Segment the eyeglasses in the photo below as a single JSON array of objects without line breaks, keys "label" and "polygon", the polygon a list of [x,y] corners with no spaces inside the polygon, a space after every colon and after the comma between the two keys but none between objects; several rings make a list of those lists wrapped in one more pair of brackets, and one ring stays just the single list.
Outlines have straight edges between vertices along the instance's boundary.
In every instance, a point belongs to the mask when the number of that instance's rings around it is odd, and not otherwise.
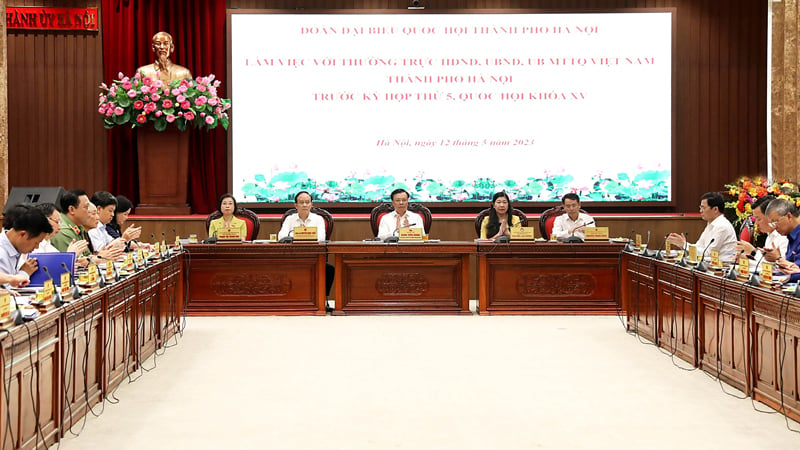
[{"label": "eyeglasses", "polygon": [[57,221],[53,220],[52,218],[48,217],[48,220],[52,223],[56,225],[61,226],[63,223],[61,219],[60,219]]},{"label": "eyeglasses", "polygon": [[777,228],[777,224],[784,218],[787,216],[781,216],[780,218],[774,221],[768,222],[768,225],[772,228]]}]

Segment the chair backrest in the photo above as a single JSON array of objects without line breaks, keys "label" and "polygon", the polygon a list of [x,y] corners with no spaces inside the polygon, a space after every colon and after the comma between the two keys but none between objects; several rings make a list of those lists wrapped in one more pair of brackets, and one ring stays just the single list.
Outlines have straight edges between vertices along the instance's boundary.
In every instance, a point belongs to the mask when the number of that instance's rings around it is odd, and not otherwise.
[{"label": "chair backrest", "polygon": [[551,234],[555,218],[563,214],[564,214],[564,210],[563,205],[559,205],[543,212],[540,217],[539,222],[539,226],[541,234],[544,239],[549,239]]},{"label": "chair backrest", "polygon": [[[256,213],[250,210],[243,208],[237,208],[233,215],[243,220],[244,220],[246,224],[247,234],[245,238],[248,241],[257,239],[260,229],[260,222]],[[214,211],[206,218],[206,230],[210,229],[210,222],[223,216],[219,211]]]},{"label": "chair backrest", "polygon": [[[395,209],[391,203],[382,203],[371,210],[370,223],[373,234],[373,236],[377,236],[380,222],[380,219],[386,214],[391,212]],[[408,208],[409,211],[419,214],[423,220],[423,228],[426,234],[429,234],[432,223],[432,216],[429,209],[423,205],[416,203],[409,203]]]},{"label": "chair backrest", "polygon": [[[539,222],[539,226],[541,234],[544,239],[550,239],[550,235],[556,218],[564,214],[565,212],[563,205],[558,205],[543,212],[540,217]],[[586,214],[586,210],[580,209],[580,213]]]},{"label": "chair backrest", "polygon": [[742,240],[752,244],[754,237],[754,224],[751,216],[745,219],[742,223],[739,235],[739,240]]},{"label": "chair backrest", "polygon": [[[481,226],[484,219],[486,217],[490,214],[492,208],[486,208],[478,213],[474,223],[476,234],[479,238],[480,236]],[[526,227],[528,226],[528,218],[521,210],[514,208],[512,210],[512,214],[520,218],[521,226]]]},{"label": "chair backrest", "polygon": [[[331,214],[327,210],[314,206],[311,207],[311,212],[316,214],[322,217],[325,223],[326,237],[327,240],[331,240],[332,235],[334,226],[334,220]],[[285,212],[281,218],[280,222],[281,226],[289,215],[297,213],[297,208],[291,208]]]}]

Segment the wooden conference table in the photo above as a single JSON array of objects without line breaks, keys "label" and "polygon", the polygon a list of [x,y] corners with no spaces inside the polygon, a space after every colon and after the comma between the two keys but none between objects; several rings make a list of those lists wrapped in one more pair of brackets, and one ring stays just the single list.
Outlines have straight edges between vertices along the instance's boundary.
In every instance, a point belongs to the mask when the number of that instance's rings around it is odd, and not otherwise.
[{"label": "wooden conference table", "polygon": [[3,388],[0,392],[0,449],[44,448],[54,443],[70,430],[81,430],[84,415],[101,413],[104,406],[94,406],[113,395],[114,390],[126,378],[142,370],[142,362],[167,343],[179,331],[183,297],[182,254],[177,254],[110,285],[39,316],[35,320],[4,330],[0,336]]},{"label": "wooden conference table", "polygon": [[470,267],[477,261],[479,314],[616,314],[619,308],[619,256],[623,245],[605,242],[576,244],[537,242],[501,244],[469,241],[385,244],[371,241],[337,242],[280,244],[272,243],[186,244],[189,287],[187,310],[189,315],[308,314],[325,315],[325,265],[328,255],[332,256],[336,271],[334,287],[335,315],[400,313],[423,314],[469,314]]},{"label": "wooden conference table", "polygon": [[787,293],[767,287],[756,287],[707,272],[701,272],[666,261],[660,261],[625,252],[622,257],[622,296],[629,330],[667,350],[689,363],[717,376],[740,389],[747,394],[796,420],[800,420],[800,300]]}]

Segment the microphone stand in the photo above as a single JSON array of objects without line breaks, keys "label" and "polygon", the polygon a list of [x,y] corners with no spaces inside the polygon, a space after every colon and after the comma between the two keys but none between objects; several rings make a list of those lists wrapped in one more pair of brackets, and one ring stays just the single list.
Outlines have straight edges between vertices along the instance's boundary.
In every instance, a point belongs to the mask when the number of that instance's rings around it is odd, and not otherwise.
[{"label": "microphone stand", "polygon": [[651,237],[651,232],[649,231],[648,230],[647,239],[644,250],[642,252],[642,256],[647,257],[652,257],[656,254],[649,250],[648,251],[649,244]]},{"label": "microphone stand", "polygon": [[736,256],[734,260],[733,264],[729,270],[728,274],[725,277],[726,279],[731,280],[735,280],[739,277],[736,271],[736,267],[738,263],[739,258],[741,257],[744,251],[745,250],[741,250]]},{"label": "microphone stand", "polygon": [[293,237],[294,229],[290,229],[288,235],[280,239],[279,239],[278,243],[292,244],[293,242]]},{"label": "microphone stand", "polygon": [[[399,241],[399,229],[404,227],[399,227],[401,228],[396,228],[392,235],[384,239],[383,243],[398,243]],[[411,224],[404,228],[408,228],[418,225],[415,223]]]},{"label": "microphone stand", "polygon": [[71,283],[70,292],[71,297],[75,300],[79,299],[82,295],[79,288],[75,282],[74,276],[65,263],[61,262],[61,267],[69,274]]},{"label": "microphone stand", "polygon": [[631,253],[635,252],[634,240],[635,236],[635,230],[632,230],[629,236],[628,241],[625,246],[623,250],[623,251]]},{"label": "microphone stand", "polygon": [[575,233],[578,229],[586,227],[586,226],[594,223],[594,221],[592,221],[587,223],[579,226],[574,229],[570,237],[565,240],[566,243],[583,243],[584,241],[583,239],[577,236],[575,236]]},{"label": "microphone stand", "polygon": [[665,237],[664,241],[654,257],[655,260],[662,261],[665,259],[662,255],[662,251],[666,246],[667,240],[666,240],[669,235],[667,234]]},{"label": "microphone stand", "polygon": [[16,293],[9,289],[8,292],[14,303],[15,309],[11,314],[11,316],[15,325],[20,325],[24,323],[24,319],[23,312],[20,310],[18,302],[16,297]]},{"label": "microphone stand", "polygon": [[696,271],[702,272],[706,272],[708,271],[708,267],[705,263],[705,255],[708,250],[714,242],[716,238],[712,238],[708,245],[706,247],[703,251],[701,255],[701,259],[700,260],[695,268]]},{"label": "microphone stand", "polygon": [[758,266],[764,258],[765,254],[766,253],[762,253],[760,257],[757,261],[754,267],[755,269],[754,273],[750,277],[747,283],[751,286],[757,287],[761,285],[762,279],[758,272],[759,271]]}]

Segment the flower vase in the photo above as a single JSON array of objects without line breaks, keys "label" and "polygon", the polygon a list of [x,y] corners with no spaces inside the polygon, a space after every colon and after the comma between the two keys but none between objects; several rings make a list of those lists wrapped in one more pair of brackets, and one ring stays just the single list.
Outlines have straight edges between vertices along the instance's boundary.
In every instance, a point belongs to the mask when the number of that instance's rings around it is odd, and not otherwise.
[{"label": "flower vase", "polygon": [[137,128],[138,171],[139,175],[139,202],[134,213],[149,215],[185,215],[190,213],[190,207],[187,201],[188,181],[189,143],[189,131],[181,131],[174,127],[168,127],[165,131],[158,132],[151,126]]}]

